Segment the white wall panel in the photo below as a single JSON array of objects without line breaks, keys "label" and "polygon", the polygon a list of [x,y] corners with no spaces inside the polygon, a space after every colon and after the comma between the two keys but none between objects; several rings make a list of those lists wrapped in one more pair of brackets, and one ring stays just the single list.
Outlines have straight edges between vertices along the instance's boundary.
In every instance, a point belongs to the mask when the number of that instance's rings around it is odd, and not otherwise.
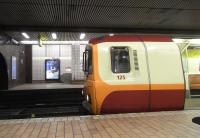
[{"label": "white wall panel", "polygon": [[71,58],[71,45],[60,45],[60,57],[67,57]]},{"label": "white wall panel", "polygon": [[200,59],[198,58],[188,58],[188,62],[189,72],[191,74],[200,74],[199,67],[200,69]]},{"label": "white wall panel", "polygon": [[33,59],[33,64],[32,62],[33,66],[32,64],[33,69],[32,67],[32,72],[33,80],[45,80],[45,72],[44,67],[45,69],[45,63],[44,59]]},{"label": "white wall panel", "polygon": [[33,45],[32,48],[32,56],[35,57],[45,57],[45,46],[41,47],[40,47],[37,45]]},{"label": "white wall panel", "polygon": [[68,58],[64,59],[60,59],[60,63],[61,71],[60,69],[61,73],[61,74],[66,73],[71,73],[71,67],[72,69],[71,64],[71,59],[66,59]]},{"label": "white wall panel", "polygon": [[46,56],[49,57],[58,58],[59,56],[60,49],[59,45],[46,45]]},{"label": "white wall panel", "polygon": [[64,73],[71,73],[72,63],[72,57],[71,45],[48,45],[41,47],[35,45],[33,46],[32,47],[32,51],[33,55],[32,60],[33,61],[32,66],[32,75],[33,80],[45,80],[45,59],[54,58],[59,58],[60,60],[60,67],[61,75]]},{"label": "white wall panel", "polygon": [[82,53],[84,52],[86,45],[80,45],[76,44],[78,45],[73,45],[72,50],[72,79],[75,80],[83,80],[85,76],[84,77],[84,72],[82,70]]}]

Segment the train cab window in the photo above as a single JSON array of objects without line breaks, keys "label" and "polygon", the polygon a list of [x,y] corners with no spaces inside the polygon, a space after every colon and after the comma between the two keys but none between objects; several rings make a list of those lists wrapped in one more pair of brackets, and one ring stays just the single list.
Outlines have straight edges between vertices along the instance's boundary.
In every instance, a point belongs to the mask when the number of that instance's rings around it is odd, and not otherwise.
[{"label": "train cab window", "polygon": [[130,72],[130,66],[129,53],[129,49],[126,47],[112,47],[111,50],[111,68],[113,73],[126,73]]},{"label": "train cab window", "polygon": [[88,74],[91,74],[92,72],[92,49],[87,47],[84,53],[83,54],[83,71]]}]

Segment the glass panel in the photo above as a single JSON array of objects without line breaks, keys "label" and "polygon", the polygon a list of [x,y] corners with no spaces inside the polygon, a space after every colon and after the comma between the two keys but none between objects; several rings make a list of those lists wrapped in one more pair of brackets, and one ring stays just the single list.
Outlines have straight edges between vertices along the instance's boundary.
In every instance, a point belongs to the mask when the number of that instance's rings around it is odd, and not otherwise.
[{"label": "glass panel", "polygon": [[130,72],[130,66],[129,55],[129,51],[127,47],[112,47],[111,50],[111,64],[112,72],[115,73],[126,73]]},{"label": "glass panel", "polygon": [[86,55],[87,60],[86,58],[87,62],[88,73],[90,73],[88,74],[92,73],[92,51],[93,50],[89,49]]},{"label": "glass panel", "polygon": [[182,53],[182,58],[184,70],[185,76],[186,86],[186,90],[185,109],[188,110],[200,110],[200,72],[199,68],[200,64],[200,51],[196,46],[194,47],[190,47],[190,46],[183,52]]},{"label": "glass panel", "polygon": [[89,48],[87,47],[85,51],[85,72],[89,73],[88,74],[92,73],[92,50],[89,46]]}]

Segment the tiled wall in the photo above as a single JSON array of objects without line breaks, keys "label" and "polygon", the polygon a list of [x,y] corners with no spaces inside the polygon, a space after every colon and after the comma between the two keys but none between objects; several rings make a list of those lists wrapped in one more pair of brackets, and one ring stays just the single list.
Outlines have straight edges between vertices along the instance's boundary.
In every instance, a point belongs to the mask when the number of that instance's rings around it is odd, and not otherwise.
[{"label": "tiled wall", "polygon": [[84,78],[84,74],[82,70],[82,54],[85,49],[85,45],[75,44],[71,45],[46,45],[42,47],[41,47],[34,45],[32,47],[32,56],[33,54],[32,63],[32,76],[33,80],[45,80],[45,59],[58,58],[60,59],[61,75],[64,73],[72,73],[72,80],[83,80]]},{"label": "tiled wall", "polygon": [[60,67],[61,75],[64,73],[71,73],[71,69],[70,71],[71,65],[71,45],[46,45],[42,47],[36,46],[38,45],[33,45],[32,48],[32,56],[33,54],[32,61],[32,76],[33,80],[45,80],[45,59],[51,59],[53,58],[60,59]]},{"label": "tiled wall", "polygon": [[72,59],[72,79],[75,80],[84,80],[84,72],[82,70],[82,56],[83,52],[85,49],[85,45],[83,45],[75,44],[74,46],[73,44],[72,51],[72,56],[73,54]]}]

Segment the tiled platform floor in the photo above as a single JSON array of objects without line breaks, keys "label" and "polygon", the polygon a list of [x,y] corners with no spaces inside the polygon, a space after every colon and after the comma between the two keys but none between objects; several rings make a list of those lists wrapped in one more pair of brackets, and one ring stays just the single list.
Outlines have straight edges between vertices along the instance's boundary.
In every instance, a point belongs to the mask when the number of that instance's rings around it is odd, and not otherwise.
[{"label": "tiled platform floor", "polygon": [[11,137],[16,138],[43,138],[47,137],[52,138],[73,138],[87,138],[94,137],[92,138],[107,137],[123,137],[121,138],[128,137],[143,138],[147,137],[154,138],[164,138],[162,137],[171,138],[177,138],[175,137],[184,138],[200,138],[200,126],[191,122],[192,118],[196,116],[200,116],[200,110],[187,110],[183,111],[158,112],[146,113],[139,113],[121,114],[111,115],[89,116],[81,116],[67,117],[45,118],[26,119],[12,120],[0,120],[0,137],[9,138]]}]

